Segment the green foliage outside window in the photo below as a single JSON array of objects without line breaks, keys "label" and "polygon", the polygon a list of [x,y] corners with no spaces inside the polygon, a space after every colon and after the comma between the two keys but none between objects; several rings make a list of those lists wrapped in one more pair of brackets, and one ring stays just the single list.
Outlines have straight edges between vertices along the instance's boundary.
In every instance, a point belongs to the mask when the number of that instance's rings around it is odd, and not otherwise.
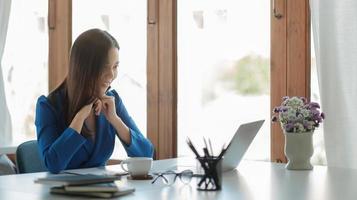
[{"label": "green foliage outside window", "polygon": [[248,55],[237,61],[233,65],[233,67],[228,70],[224,71],[221,80],[226,83],[225,85],[231,89],[235,90],[238,94],[245,95],[252,95],[269,94],[270,88],[270,78],[269,74],[270,70],[270,61],[268,58],[264,58],[260,56],[252,55]]}]

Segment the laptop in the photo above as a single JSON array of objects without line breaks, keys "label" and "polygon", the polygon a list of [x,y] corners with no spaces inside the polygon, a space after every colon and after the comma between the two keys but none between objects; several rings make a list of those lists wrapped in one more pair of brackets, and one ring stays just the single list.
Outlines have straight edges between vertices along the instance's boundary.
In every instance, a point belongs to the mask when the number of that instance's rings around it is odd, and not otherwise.
[{"label": "laptop", "polygon": [[262,126],[265,120],[258,120],[260,121],[256,121],[240,125],[238,129],[231,140],[227,150],[224,155],[224,158],[222,162],[222,170],[225,171],[229,171],[235,169],[239,164],[248,148]]},{"label": "laptop", "polygon": [[[232,170],[236,168],[242,159],[245,153],[255,137],[263,124],[265,120],[258,120],[260,121],[248,122],[250,123],[241,124],[235,133],[230,142],[224,155],[222,162],[222,170],[223,172]],[[203,172],[202,169],[198,169],[197,166],[194,166],[189,163],[181,164],[176,163],[171,166],[163,166],[159,167],[154,165],[151,171],[153,173],[157,173],[169,170],[173,170],[182,171],[186,169],[190,169],[197,175],[202,175]]]}]

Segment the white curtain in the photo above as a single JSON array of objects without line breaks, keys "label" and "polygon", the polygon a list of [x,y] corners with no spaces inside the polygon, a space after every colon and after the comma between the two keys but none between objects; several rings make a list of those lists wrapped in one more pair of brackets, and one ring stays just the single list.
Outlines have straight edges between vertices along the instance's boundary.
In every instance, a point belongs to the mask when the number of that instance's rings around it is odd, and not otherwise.
[{"label": "white curtain", "polygon": [[0,0],[0,145],[8,143],[12,141],[12,137],[11,120],[9,111],[7,106],[4,87],[4,82],[1,63],[6,41],[7,29],[9,20],[11,4],[11,0]]},{"label": "white curtain", "polygon": [[327,162],[329,166],[353,168],[357,168],[357,0],[310,0],[312,22],[319,84],[322,108],[326,114],[326,118],[323,123]]}]

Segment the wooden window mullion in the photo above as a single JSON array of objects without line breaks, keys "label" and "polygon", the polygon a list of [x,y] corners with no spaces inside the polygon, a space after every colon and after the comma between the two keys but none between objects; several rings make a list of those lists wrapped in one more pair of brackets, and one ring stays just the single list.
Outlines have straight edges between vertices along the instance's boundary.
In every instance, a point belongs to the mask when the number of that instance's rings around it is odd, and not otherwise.
[{"label": "wooden window mullion", "polygon": [[156,159],[162,159],[176,157],[177,155],[177,52],[176,50],[177,46],[176,42],[177,38],[176,28],[176,0],[169,1],[163,0],[148,0],[148,86],[148,125],[147,129],[149,138],[154,144],[156,151]]},{"label": "wooden window mullion", "polygon": [[49,6],[48,14],[49,40],[49,73],[48,77],[49,85],[49,91],[51,91],[59,85],[64,79],[68,71],[69,55],[70,50],[72,41],[72,0],[49,0],[48,4]]},{"label": "wooden window mullion", "polygon": [[[310,61],[311,57],[310,52],[310,25],[309,4],[308,0],[296,1],[275,0],[275,7],[278,12],[282,12],[283,14],[281,18],[275,18],[272,11],[271,18],[271,110],[276,106],[281,105],[281,98],[284,96],[304,96],[310,99]],[[271,127],[271,160],[275,162],[285,162],[287,161],[284,154],[284,137],[280,125],[275,123]],[[272,5],[274,1],[272,0]]]}]

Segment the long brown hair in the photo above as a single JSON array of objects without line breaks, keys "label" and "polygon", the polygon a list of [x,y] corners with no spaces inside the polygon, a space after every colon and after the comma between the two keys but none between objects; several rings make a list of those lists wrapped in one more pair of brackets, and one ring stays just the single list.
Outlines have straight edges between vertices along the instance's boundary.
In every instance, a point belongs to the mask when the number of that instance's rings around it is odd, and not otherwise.
[{"label": "long brown hair", "polygon": [[91,29],[84,32],[78,36],[73,45],[70,52],[69,69],[67,76],[60,86],[55,89],[49,96],[50,101],[54,104],[58,92],[63,90],[64,98],[64,102],[63,100],[65,122],[67,126],[71,123],[77,112],[84,106],[95,100],[95,91],[96,85],[107,61],[110,48],[116,48],[119,50],[118,42],[108,32],[98,29]]}]

